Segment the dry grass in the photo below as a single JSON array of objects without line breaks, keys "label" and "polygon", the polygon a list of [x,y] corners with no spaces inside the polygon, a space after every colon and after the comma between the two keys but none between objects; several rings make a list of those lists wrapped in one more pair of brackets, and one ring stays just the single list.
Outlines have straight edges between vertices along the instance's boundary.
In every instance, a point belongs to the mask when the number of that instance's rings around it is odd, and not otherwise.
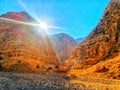
[{"label": "dry grass", "polygon": [[76,85],[81,86],[82,90],[120,90],[120,80],[108,79],[100,78],[86,77],[79,77],[81,78],[71,80],[70,82],[72,85]]},{"label": "dry grass", "polygon": [[[75,65],[75,67],[73,66],[68,73],[69,76],[79,77],[82,76],[90,76],[97,77],[106,78],[110,78],[119,79],[120,77],[120,53],[117,57],[110,59],[105,60],[98,63],[94,65],[87,68],[81,68],[77,67],[77,69]],[[78,64],[77,66],[79,66]]]}]

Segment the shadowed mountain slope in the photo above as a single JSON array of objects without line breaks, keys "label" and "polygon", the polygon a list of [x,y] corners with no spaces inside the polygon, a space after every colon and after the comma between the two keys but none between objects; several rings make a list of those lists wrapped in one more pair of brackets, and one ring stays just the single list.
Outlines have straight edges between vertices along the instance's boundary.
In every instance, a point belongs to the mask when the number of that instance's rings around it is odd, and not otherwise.
[{"label": "shadowed mountain slope", "polygon": [[51,40],[56,52],[57,52],[58,55],[61,61],[65,61],[67,58],[68,60],[68,58],[72,53],[76,47],[77,45],[74,39],[70,36],[64,33],[58,33],[60,34],[56,34],[51,36]]}]

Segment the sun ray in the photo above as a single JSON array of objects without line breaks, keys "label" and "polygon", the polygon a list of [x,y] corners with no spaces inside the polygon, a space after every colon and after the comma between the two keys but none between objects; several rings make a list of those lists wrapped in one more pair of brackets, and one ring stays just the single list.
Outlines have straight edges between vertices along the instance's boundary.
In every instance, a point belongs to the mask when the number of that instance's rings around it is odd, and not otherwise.
[{"label": "sun ray", "polygon": [[21,21],[16,20],[12,19],[11,19],[0,17],[0,20],[8,21],[9,22],[21,24],[33,26],[37,26],[43,29],[51,28],[56,29],[67,29],[65,28],[54,26],[50,26],[43,22],[37,23],[32,23]]},{"label": "sun ray", "polygon": [[[40,24],[38,25],[38,24],[35,24],[35,26],[41,26],[42,29],[48,29],[48,28],[51,28],[51,29],[62,29],[62,30],[69,30],[67,28],[59,27],[58,26],[51,26],[51,25],[48,25],[46,23],[40,20],[38,17],[37,13],[36,12],[33,12],[35,10],[31,11],[31,7],[28,7],[22,0],[18,0],[19,4],[25,9],[25,11],[30,12],[31,16],[33,16],[35,20],[38,21]],[[31,13],[32,12],[32,13]]]}]

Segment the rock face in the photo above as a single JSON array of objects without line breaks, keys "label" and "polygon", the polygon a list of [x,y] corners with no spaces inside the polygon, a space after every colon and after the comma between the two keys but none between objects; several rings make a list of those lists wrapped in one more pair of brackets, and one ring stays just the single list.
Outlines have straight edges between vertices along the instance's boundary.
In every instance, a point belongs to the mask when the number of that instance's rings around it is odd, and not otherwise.
[{"label": "rock face", "polygon": [[[32,26],[23,24],[10,22],[11,21],[0,20],[0,64],[1,70],[6,71],[24,72],[41,72],[49,69],[53,69],[55,66],[59,65],[59,61],[56,54],[53,49],[49,39],[45,31],[39,28],[36,28]],[[1,15],[0,17],[8,18],[20,21],[29,22],[35,22],[29,15],[23,12],[9,12],[9,13]]]},{"label": "rock face", "polygon": [[59,33],[61,34],[56,34],[51,36],[51,40],[55,50],[57,53],[61,61],[65,61],[72,53],[76,47],[77,44],[76,43],[74,39],[70,36],[64,33]]},{"label": "rock face", "polygon": [[[120,49],[119,45],[120,39],[120,10],[119,6],[120,8],[120,3],[113,2],[111,3],[110,4],[105,11],[104,15],[102,19],[99,23],[98,25],[93,31],[82,44],[79,45],[79,46],[74,53],[76,53],[72,56],[75,57],[77,59],[83,60],[91,58],[97,60],[97,59],[100,60],[106,58],[110,56],[115,52],[119,52],[119,47]],[[116,49],[118,50],[115,50]]]},{"label": "rock face", "polygon": [[[106,62],[105,61],[113,58],[118,57],[118,56],[120,52],[120,0],[111,0],[111,1],[105,11],[103,17],[100,21],[96,27],[92,32],[86,39],[86,40],[79,45],[67,61],[61,66],[61,70],[67,70],[71,68],[69,67],[73,67],[79,70],[83,68],[84,69],[89,68],[93,66],[95,67],[96,64],[102,61]],[[89,72],[88,74],[90,74]]]}]

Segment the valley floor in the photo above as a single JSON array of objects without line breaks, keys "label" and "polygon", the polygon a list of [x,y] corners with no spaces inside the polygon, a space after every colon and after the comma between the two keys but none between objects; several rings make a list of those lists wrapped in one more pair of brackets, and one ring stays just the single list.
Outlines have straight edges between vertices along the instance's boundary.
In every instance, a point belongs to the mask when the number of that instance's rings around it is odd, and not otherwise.
[{"label": "valley floor", "polygon": [[77,90],[120,90],[120,80],[110,79],[101,78],[89,77],[81,77],[79,78],[78,78],[70,80],[70,82],[69,82],[71,85],[71,87],[75,87],[76,89]]},{"label": "valley floor", "polygon": [[32,74],[34,73],[18,73],[4,72],[0,72],[0,90],[67,90],[69,86],[67,82],[69,82],[65,79],[63,78],[68,78],[64,75],[59,75],[55,73],[54,74],[50,73]]},{"label": "valley floor", "polygon": [[71,79],[64,75],[59,74],[55,73],[43,73],[39,74],[23,73],[18,73],[4,72],[0,72],[0,90],[120,90],[120,80],[108,79],[92,78],[86,77],[82,77],[74,79]]}]

